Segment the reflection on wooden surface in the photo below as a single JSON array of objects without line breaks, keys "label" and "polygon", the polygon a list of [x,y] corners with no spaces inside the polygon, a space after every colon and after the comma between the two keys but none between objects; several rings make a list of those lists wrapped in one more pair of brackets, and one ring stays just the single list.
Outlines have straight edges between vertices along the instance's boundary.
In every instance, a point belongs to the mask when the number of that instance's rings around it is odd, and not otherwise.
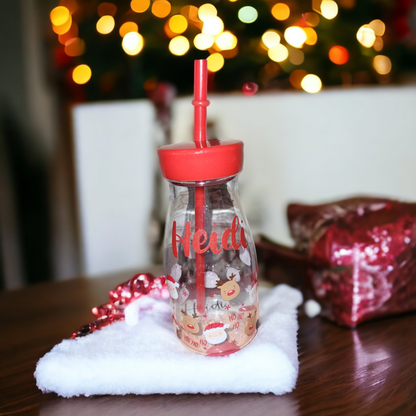
[{"label": "reflection on wooden surface", "polygon": [[169,416],[173,415],[190,416],[209,416],[216,415],[239,416],[267,415],[292,416],[299,415],[297,402],[295,398],[287,395],[281,396],[254,394],[235,395],[231,394],[218,394],[214,395],[160,395],[138,396],[109,396],[89,398],[58,399],[41,406],[40,416],[88,416],[92,415],[109,416],[128,416],[132,415],[149,416]]},{"label": "reflection on wooden surface", "polygon": [[[319,318],[310,319],[301,315],[299,333],[300,373],[295,391],[284,396],[252,394],[234,395],[185,395],[107,396],[66,399],[60,398],[53,394],[42,394],[36,387],[33,373],[38,359],[64,338],[68,338],[74,329],[92,320],[91,307],[104,302],[108,299],[108,291],[122,281],[131,277],[132,272],[106,278],[89,280],[83,279],[39,285],[16,291],[0,293],[0,334],[0,415],[18,414],[31,415],[113,415],[117,416],[132,415],[196,415],[201,416],[214,414],[237,415],[344,415],[416,415],[416,337],[413,332],[416,325],[416,313],[363,324],[354,331],[342,328]],[[153,273],[158,274],[162,270],[156,269]]]},{"label": "reflection on wooden surface", "polygon": [[300,371],[296,390],[292,394],[299,400],[300,414],[338,415],[416,415],[416,338],[412,333],[412,329],[416,324],[416,313],[366,323],[353,330],[341,328],[332,323],[319,318],[310,319],[305,317],[300,318],[299,350],[300,354]]}]

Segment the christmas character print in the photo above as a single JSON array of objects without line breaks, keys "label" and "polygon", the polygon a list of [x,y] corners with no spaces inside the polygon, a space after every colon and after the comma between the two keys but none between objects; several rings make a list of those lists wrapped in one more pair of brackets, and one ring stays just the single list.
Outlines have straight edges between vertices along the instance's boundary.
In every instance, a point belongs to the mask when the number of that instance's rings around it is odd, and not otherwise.
[{"label": "christmas character print", "polygon": [[251,335],[255,332],[256,326],[256,320],[257,310],[254,310],[248,314],[247,321],[245,327],[245,334],[250,336]]},{"label": "christmas character print", "polygon": [[229,324],[217,323],[212,323],[207,326],[206,326],[204,331],[203,332],[206,338],[207,342],[213,345],[215,345],[223,343],[227,339],[227,335],[225,331],[225,329],[229,328]]},{"label": "christmas character print", "polygon": [[233,276],[233,279],[237,282],[241,281],[240,280],[240,273],[238,268],[234,268],[227,265],[226,267],[227,271],[226,270],[226,275],[229,280],[231,280],[231,276]]},{"label": "christmas character print", "polygon": [[217,282],[217,288],[220,288],[221,292],[221,295],[222,299],[227,300],[231,300],[237,297],[240,292],[240,288],[238,284],[235,280],[236,279],[236,275],[235,274],[231,274],[228,278],[231,280],[225,283],[224,283],[219,280]]},{"label": "christmas character print", "polygon": [[172,276],[168,275],[166,278],[166,281],[169,292],[172,299],[178,299],[178,293],[177,289],[179,286],[179,285],[174,279]]},{"label": "christmas character print", "polygon": [[249,302],[250,304],[254,304],[257,300],[258,281],[258,279],[256,278],[253,283],[253,284],[248,286],[246,289],[246,290],[249,294]]},{"label": "christmas character print", "polygon": [[179,303],[182,304],[186,301],[189,296],[189,290],[187,289],[185,284],[182,284],[179,291]]},{"label": "christmas character print", "polygon": [[182,332],[180,327],[177,322],[173,313],[172,314],[172,320],[174,328],[175,333],[178,338],[181,339],[182,337]]},{"label": "christmas character print", "polygon": [[173,264],[171,268],[171,275],[177,283],[180,279],[182,274],[182,266],[176,263],[177,264]]},{"label": "christmas character print", "polygon": [[182,308],[181,312],[183,316],[183,326],[185,330],[193,334],[197,334],[200,330],[198,322],[198,315],[193,313],[192,317],[188,316],[184,310]]},{"label": "christmas character print", "polygon": [[252,265],[251,264],[251,259],[249,251],[245,248],[242,252],[241,250],[239,256],[241,261],[248,266]]},{"label": "christmas character print", "polygon": [[210,271],[206,271],[204,275],[205,283],[205,288],[216,288],[217,284],[216,284],[219,279],[218,275],[214,272]]}]

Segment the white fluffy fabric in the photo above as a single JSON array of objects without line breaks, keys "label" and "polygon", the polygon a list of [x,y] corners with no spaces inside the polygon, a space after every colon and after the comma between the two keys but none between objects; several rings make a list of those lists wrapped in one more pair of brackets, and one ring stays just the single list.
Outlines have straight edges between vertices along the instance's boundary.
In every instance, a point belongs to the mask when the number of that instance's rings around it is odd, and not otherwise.
[{"label": "white fluffy fabric", "polygon": [[73,340],[64,340],[38,361],[35,373],[37,385],[43,392],[54,392],[64,397],[112,394],[117,395],[133,394],[234,393],[272,393],[279,395],[292,391],[296,383],[298,372],[297,333],[298,328],[296,308],[302,303],[302,296],[299,291],[286,285],[280,285],[272,289],[260,289],[260,326],[254,340],[239,352],[224,357],[207,357],[188,351],[179,341],[173,331],[169,303],[148,298],[141,304],[139,323],[135,326],[130,326],[123,322],[116,323],[84,337]]}]

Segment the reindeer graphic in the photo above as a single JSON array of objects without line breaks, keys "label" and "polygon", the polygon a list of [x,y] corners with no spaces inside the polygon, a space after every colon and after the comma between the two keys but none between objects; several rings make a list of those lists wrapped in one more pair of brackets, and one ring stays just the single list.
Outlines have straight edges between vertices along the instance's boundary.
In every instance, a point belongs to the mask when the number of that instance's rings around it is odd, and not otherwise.
[{"label": "reindeer graphic", "polygon": [[229,281],[225,283],[221,282],[221,280],[217,280],[217,288],[221,288],[221,297],[225,300],[231,300],[237,297],[240,292],[240,288],[238,284],[235,279],[236,279],[236,275],[234,273],[229,276],[230,281]]},{"label": "reindeer graphic", "polygon": [[247,321],[245,328],[245,334],[247,335],[251,335],[255,332],[256,326],[257,310],[254,310],[254,311],[248,314]]},{"label": "reindeer graphic", "polygon": [[193,334],[197,334],[200,330],[198,322],[198,316],[196,313],[191,316],[193,317],[188,316],[185,311],[181,308],[181,312],[183,316],[183,325],[185,329],[189,332]]}]

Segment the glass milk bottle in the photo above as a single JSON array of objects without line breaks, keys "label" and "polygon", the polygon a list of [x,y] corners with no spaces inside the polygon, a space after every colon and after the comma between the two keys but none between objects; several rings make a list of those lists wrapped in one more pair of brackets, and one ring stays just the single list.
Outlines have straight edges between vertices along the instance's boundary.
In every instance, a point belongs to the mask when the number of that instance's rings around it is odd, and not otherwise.
[{"label": "glass milk bottle", "polygon": [[180,341],[189,349],[200,354],[211,356],[227,355],[238,351],[250,342],[257,332],[258,312],[257,287],[257,263],[254,242],[240,201],[237,179],[243,164],[243,143],[239,141],[206,140],[203,148],[193,141],[163,147],[158,150],[163,176],[169,181],[170,193],[170,202],[166,223],[164,243],[164,266],[170,297],[174,330]]}]

